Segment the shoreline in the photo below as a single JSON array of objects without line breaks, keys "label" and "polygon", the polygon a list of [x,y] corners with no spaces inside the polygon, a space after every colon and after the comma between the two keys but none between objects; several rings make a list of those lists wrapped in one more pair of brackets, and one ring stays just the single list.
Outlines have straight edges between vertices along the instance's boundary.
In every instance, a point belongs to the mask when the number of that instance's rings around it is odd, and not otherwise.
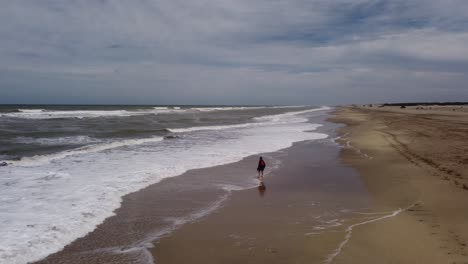
[{"label": "shoreline", "polygon": [[[357,205],[366,201],[366,196],[357,174],[342,166],[336,166],[339,149],[330,138],[321,140],[306,141],[295,143],[292,147],[275,152],[261,154],[268,159],[270,174],[265,177],[267,189],[264,196],[259,195],[260,191],[254,186],[241,190],[229,184],[230,178],[238,182],[239,177],[250,182],[255,179],[256,173],[257,156],[250,156],[238,162],[214,167],[190,171],[180,176],[166,179],[141,191],[124,196],[121,208],[115,211],[115,215],[109,218],[92,232],[68,245],[63,250],[35,263],[100,263],[105,262],[126,263],[137,260],[146,263],[158,262],[160,255],[151,256],[148,252],[152,247],[161,245],[160,241],[168,237],[173,238],[180,232],[198,223],[205,223],[219,212],[227,208],[229,212],[235,212],[240,216],[252,201],[244,198],[251,197],[260,202],[274,197],[289,210],[293,209],[284,197],[290,197],[289,203],[303,203],[300,207],[308,210],[278,215],[288,217],[280,221],[313,222],[313,225],[293,224],[293,230],[301,229],[299,239],[317,237],[313,232],[341,226],[336,220],[336,216],[349,214],[341,204]],[[316,171],[322,171],[334,177],[307,177],[308,171],[303,168],[304,164]],[[319,128],[316,132],[334,133],[336,125],[330,124]],[[336,243],[331,243],[328,250],[320,255],[321,259],[335,248]],[[231,211],[237,198],[240,198],[240,210]],[[318,208],[317,215],[307,216],[309,208]],[[312,194],[323,200],[323,204],[317,203],[317,199],[309,199]],[[273,175],[278,172],[292,177],[281,178]],[[264,215],[260,215],[260,223],[268,222]],[[324,115],[319,115],[313,121],[323,121]],[[326,211],[328,215],[324,215],[322,219],[313,219]],[[276,206],[269,216],[277,217]],[[334,195],[342,197],[342,202],[338,202]],[[279,161],[277,168],[271,171],[272,166]],[[332,238],[338,241],[341,239],[339,235]],[[268,229],[263,229],[264,234],[269,234]],[[284,193],[286,196],[278,196],[277,193]],[[310,192],[312,186],[316,191]],[[208,225],[206,231],[213,227]],[[301,221],[305,213],[307,217]],[[289,161],[282,165],[283,160]],[[347,182],[346,186],[339,183]],[[210,248],[207,243],[204,248]],[[274,181],[278,185],[271,185]],[[315,150],[316,145],[321,147]],[[308,181],[310,185],[304,186]]]},{"label": "shoreline", "polygon": [[[321,232],[303,233],[307,238],[293,245],[301,247],[303,251],[295,251],[284,245],[272,243],[265,249],[259,251],[259,245],[245,239],[250,235],[254,238],[259,238],[252,229],[246,235],[239,230],[249,230],[248,225],[255,225],[255,221],[243,223],[235,214],[260,210],[262,205],[251,205],[241,197],[249,195],[247,190],[241,194],[237,193],[234,200],[230,204],[199,222],[185,226],[170,236],[160,240],[153,251],[153,256],[163,263],[176,263],[186,260],[194,259],[208,263],[216,263],[220,261],[254,263],[262,262],[283,263],[383,263],[467,263],[466,241],[468,226],[464,220],[468,219],[468,206],[464,204],[467,193],[456,184],[447,184],[447,180],[440,180],[447,176],[431,177],[424,165],[408,159],[409,154],[396,147],[394,142],[384,137],[390,133],[378,114],[370,118],[361,113],[345,112],[350,109],[341,108],[336,111],[336,116],[328,121],[347,124],[340,128],[337,140],[342,143],[339,159],[343,165],[357,170],[370,197],[371,206],[366,212],[354,212],[368,217],[355,218]],[[231,248],[237,243],[249,243],[254,253]],[[230,236],[225,230],[233,230],[242,233],[239,237],[235,232],[231,247],[227,246]],[[202,240],[195,238],[214,227],[214,232],[225,235],[206,235]],[[270,228],[269,240],[274,240],[275,236],[282,233],[277,228]],[[435,120],[461,121],[456,117],[437,116]],[[272,219],[286,212],[277,207]],[[217,252],[203,251],[210,247]],[[196,251],[189,248],[195,244]],[[432,144],[442,144],[433,140]],[[234,218],[233,223],[226,219]],[[181,252],[189,251],[188,256]]]},{"label": "shoreline", "polygon": [[[126,263],[137,260],[146,263],[154,263],[153,259],[148,250],[152,248],[155,241],[170,234],[176,230],[200,219],[226,205],[233,194],[243,189],[256,191],[256,177],[246,177],[246,175],[256,176],[257,155],[246,157],[237,162],[206,168],[191,170],[179,176],[165,179],[155,184],[136,192],[124,196],[121,207],[114,212],[114,216],[109,217],[93,231],[69,244],[62,250],[34,263],[96,263],[109,262]],[[261,154],[269,160],[267,174],[276,168],[282,166],[278,158],[299,143],[295,143],[291,147],[274,152]],[[314,130],[313,133],[320,132]]]},{"label": "shoreline", "polygon": [[[289,148],[262,155],[270,161],[278,161],[278,166],[265,177],[266,190],[255,186],[257,156],[250,156],[238,162],[209,168],[193,170],[177,177],[166,179],[141,191],[125,196],[121,207],[96,230],[36,264],[65,263],[183,263],[187,262],[220,263],[372,263],[468,263],[466,243],[468,236],[468,206],[465,202],[468,192],[462,187],[466,175],[445,169],[454,158],[444,147],[445,159],[432,157],[433,162],[428,165],[424,142],[419,142],[420,129],[439,124],[445,126],[426,132],[432,146],[441,148],[448,144],[443,137],[430,134],[448,128],[457,130],[456,126],[463,126],[465,121],[457,116],[412,114],[411,110],[407,112],[359,108],[337,108],[328,118],[324,126],[315,131],[328,133],[330,138],[295,143]],[[237,179],[244,178],[253,185],[241,189],[229,184],[229,179]],[[452,144],[459,144],[458,134],[444,133]],[[187,183],[190,189],[179,189]],[[217,187],[207,189],[206,183]],[[431,166],[435,161],[440,166]]]},{"label": "shoreline", "polygon": [[273,172],[271,176],[265,179],[267,189],[264,196],[254,189],[244,190],[233,193],[228,202],[223,207],[199,221],[183,226],[170,235],[159,240],[151,251],[157,263],[181,263],[190,262],[211,264],[218,263],[329,263],[329,257],[337,251],[344,238],[345,228],[350,225],[355,225],[368,220],[369,204],[367,193],[357,174],[352,168],[340,164],[338,159],[340,150],[330,139],[322,141],[309,141],[298,143],[283,153],[283,166]]}]

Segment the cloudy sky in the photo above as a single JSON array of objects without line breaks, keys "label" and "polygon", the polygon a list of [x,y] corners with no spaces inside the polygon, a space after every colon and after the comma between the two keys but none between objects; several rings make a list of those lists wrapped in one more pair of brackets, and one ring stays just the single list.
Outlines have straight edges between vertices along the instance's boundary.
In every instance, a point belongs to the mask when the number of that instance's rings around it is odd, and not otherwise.
[{"label": "cloudy sky", "polygon": [[2,1],[0,11],[0,103],[81,103],[166,104],[328,104],[415,101],[468,101],[468,1],[463,0],[193,0],[15,0]]}]

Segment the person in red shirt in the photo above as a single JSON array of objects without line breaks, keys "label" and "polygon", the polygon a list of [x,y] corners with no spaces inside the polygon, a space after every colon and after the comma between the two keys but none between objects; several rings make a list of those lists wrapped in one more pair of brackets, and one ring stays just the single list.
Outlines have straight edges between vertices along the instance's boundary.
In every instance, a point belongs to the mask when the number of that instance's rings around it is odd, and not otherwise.
[{"label": "person in red shirt", "polygon": [[259,159],[258,168],[257,166],[258,178],[259,178],[263,177],[263,173],[266,166],[266,164],[261,156]]}]

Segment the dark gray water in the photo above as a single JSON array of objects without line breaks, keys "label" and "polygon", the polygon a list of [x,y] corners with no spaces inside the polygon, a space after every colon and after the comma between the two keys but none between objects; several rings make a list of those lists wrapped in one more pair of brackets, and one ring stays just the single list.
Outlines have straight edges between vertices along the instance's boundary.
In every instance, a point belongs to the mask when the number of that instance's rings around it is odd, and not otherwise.
[{"label": "dark gray water", "polygon": [[215,106],[206,107],[198,106],[99,106],[77,105],[70,106],[62,105],[1,105],[0,110],[0,160],[20,159],[20,157],[48,154],[87,145],[118,140],[144,138],[152,136],[168,136],[172,135],[168,128],[183,128],[205,126],[238,124],[251,122],[253,117],[283,113],[289,111],[298,111],[310,108],[311,107],[267,107]]}]

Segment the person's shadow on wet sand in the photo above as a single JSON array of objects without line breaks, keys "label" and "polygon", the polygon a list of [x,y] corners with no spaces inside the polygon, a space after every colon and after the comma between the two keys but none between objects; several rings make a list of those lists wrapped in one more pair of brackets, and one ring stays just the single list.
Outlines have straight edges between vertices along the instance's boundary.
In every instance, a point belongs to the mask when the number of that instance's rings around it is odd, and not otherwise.
[{"label": "person's shadow on wet sand", "polygon": [[260,181],[260,183],[258,187],[258,190],[261,197],[265,195],[264,194],[266,190],[266,186],[263,181]]}]

